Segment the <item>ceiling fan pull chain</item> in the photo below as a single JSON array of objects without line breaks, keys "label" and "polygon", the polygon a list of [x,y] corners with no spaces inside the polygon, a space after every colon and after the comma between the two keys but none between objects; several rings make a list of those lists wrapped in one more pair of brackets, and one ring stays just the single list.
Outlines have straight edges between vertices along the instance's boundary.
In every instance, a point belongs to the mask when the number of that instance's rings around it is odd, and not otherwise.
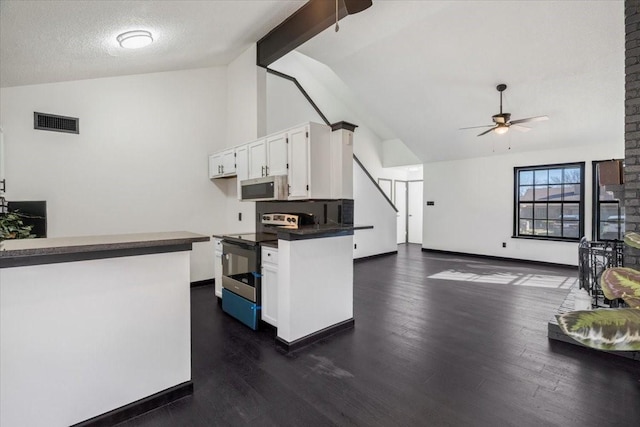
[{"label": "ceiling fan pull chain", "polygon": [[338,1],[340,0],[336,0],[336,21],[335,32],[337,32],[339,31],[339,27],[338,20],[339,20],[338,15]]}]

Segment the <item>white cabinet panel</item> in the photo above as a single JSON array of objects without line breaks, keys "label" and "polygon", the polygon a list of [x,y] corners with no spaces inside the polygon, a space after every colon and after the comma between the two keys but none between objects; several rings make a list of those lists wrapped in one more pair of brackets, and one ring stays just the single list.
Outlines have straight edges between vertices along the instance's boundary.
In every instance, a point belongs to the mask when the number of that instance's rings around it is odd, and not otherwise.
[{"label": "white cabinet panel", "polygon": [[222,298],[222,255],[223,251],[222,244],[222,239],[214,238],[214,269],[215,291],[215,295],[220,298]]},{"label": "white cabinet panel", "polygon": [[262,316],[262,320],[274,326],[277,326],[278,306],[278,263],[277,259],[278,253],[277,249],[262,247],[262,293],[261,298]]},{"label": "white cabinet panel", "polygon": [[237,183],[237,189],[238,199],[241,199],[241,182],[249,178],[249,170],[248,149],[248,145],[244,145],[242,146],[236,147],[235,151]]},{"label": "white cabinet panel", "polygon": [[250,179],[266,176],[266,150],[265,139],[262,139],[255,141],[248,144],[249,174]]},{"label": "white cabinet panel", "polygon": [[267,164],[266,175],[286,175],[287,173],[288,156],[287,149],[287,133],[277,134],[266,139],[267,159]]},{"label": "white cabinet panel", "polygon": [[218,177],[222,175],[222,153],[217,153],[209,156],[209,178],[214,178]]},{"label": "white cabinet panel", "polygon": [[236,171],[235,160],[235,150],[233,149],[228,149],[218,153],[213,154],[209,156],[209,177],[212,178],[231,176],[235,175]]},{"label": "white cabinet panel", "polygon": [[235,149],[229,149],[222,152],[222,174],[226,176],[235,175],[236,171],[235,156]]},{"label": "white cabinet panel", "polygon": [[[289,132],[289,142],[288,147],[289,163],[288,180],[290,193],[288,199],[303,199],[308,198],[309,192],[309,149],[308,126],[304,126],[293,129]],[[317,165],[317,167],[322,167],[322,165]]]}]

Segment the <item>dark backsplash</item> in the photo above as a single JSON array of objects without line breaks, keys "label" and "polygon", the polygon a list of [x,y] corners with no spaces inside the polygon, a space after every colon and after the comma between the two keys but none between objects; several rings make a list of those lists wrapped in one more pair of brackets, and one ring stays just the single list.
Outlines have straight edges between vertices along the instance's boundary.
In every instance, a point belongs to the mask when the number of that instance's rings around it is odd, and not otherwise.
[{"label": "dark backsplash", "polygon": [[320,224],[353,225],[354,215],[354,201],[351,199],[339,199],[337,200],[315,200],[293,201],[270,201],[256,202],[256,232],[270,232],[259,222],[263,213],[300,213],[313,214]]}]

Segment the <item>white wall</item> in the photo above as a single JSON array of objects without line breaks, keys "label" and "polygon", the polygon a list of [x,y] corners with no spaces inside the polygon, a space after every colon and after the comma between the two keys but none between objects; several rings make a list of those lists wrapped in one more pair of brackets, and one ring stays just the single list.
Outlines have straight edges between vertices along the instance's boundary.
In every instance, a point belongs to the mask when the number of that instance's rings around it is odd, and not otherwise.
[{"label": "white wall", "polygon": [[[424,248],[573,265],[577,265],[577,243],[512,238],[514,209],[514,167],[585,161],[585,234],[590,240],[592,215],[591,161],[623,157],[624,153],[623,144],[617,142],[599,145],[501,155],[472,159],[424,164],[424,201],[434,201],[436,206],[424,206],[423,241]],[[502,249],[502,242],[507,242],[507,247]]]},{"label": "white wall", "polygon": [[397,245],[396,241],[397,235],[396,221],[397,215],[395,210],[388,202],[376,187],[372,186],[370,180],[359,165],[354,162],[353,170],[354,174],[354,223],[358,225],[373,225],[373,229],[356,230],[353,241],[357,246],[354,250],[354,258],[360,258],[390,252],[397,251]]},{"label": "white wall", "polygon": [[[7,88],[1,89],[0,120],[4,133],[8,200],[47,200],[49,237],[182,230],[210,235],[219,223],[224,222],[225,197],[221,190],[208,179],[207,155],[225,147],[227,141],[226,68],[217,67],[191,70]],[[79,135],[33,130],[33,111],[79,117]],[[191,281],[213,278],[213,243],[198,243],[193,246],[191,265]]]},{"label": "white wall", "polygon": [[306,99],[294,83],[287,79],[271,74],[267,74],[267,135],[310,121],[318,123],[324,123],[322,118]]},{"label": "white wall", "polygon": [[[383,169],[381,160],[382,150],[382,141],[359,117],[356,113],[328,88],[316,78],[317,75],[331,73],[327,67],[293,51],[284,58],[278,61],[274,68],[297,79],[330,122],[346,121],[358,125],[354,133],[354,153],[375,179],[407,175],[401,172]],[[355,223],[361,225],[374,225],[374,229],[356,231],[354,238],[357,247],[354,251],[354,259],[397,250],[396,241],[396,212],[354,161],[354,183]],[[267,82],[267,129],[271,132],[307,121],[323,122],[319,116],[292,82],[276,76],[268,75]]]},{"label": "white wall", "polygon": [[[342,121],[349,122],[359,126],[354,133],[354,153],[374,178],[379,176],[382,168],[382,140],[374,130],[367,123],[368,119],[349,98],[347,93],[349,90],[329,67],[294,50],[270,66],[272,68],[296,78],[331,123]],[[271,103],[273,99],[273,93],[269,97],[269,117],[273,119]]]},{"label": "white wall", "polygon": [[413,165],[423,163],[400,139],[391,139],[383,141],[382,146],[382,151],[383,167],[387,168],[390,167]]},{"label": "white wall", "polygon": [[[252,141],[266,134],[266,70],[256,65],[256,47],[255,43],[246,50],[227,66],[227,138],[225,142],[225,149]],[[225,221],[216,229],[216,233],[221,234],[255,232],[255,202],[240,202],[237,198],[237,178],[215,179],[214,184],[226,194]]]}]

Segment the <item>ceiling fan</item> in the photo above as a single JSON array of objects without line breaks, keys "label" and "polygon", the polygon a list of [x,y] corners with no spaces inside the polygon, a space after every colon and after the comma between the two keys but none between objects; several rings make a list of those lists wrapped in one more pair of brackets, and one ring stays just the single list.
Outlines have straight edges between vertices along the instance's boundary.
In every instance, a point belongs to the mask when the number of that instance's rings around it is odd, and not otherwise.
[{"label": "ceiling fan", "polygon": [[490,125],[460,128],[460,130],[469,129],[491,127],[489,129],[477,135],[477,136],[481,136],[493,131],[497,134],[504,134],[511,128],[524,132],[531,130],[531,128],[521,125],[522,123],[526,123],[549,120],[548,116],[539,116],[515,120],[510,120],[511,114],[509,113],[503,113],[502,108],[502,92],[507,89],[507,84],[499,84],[496,88],[500,93],[500,113],[492,116],[494,124]]}]

